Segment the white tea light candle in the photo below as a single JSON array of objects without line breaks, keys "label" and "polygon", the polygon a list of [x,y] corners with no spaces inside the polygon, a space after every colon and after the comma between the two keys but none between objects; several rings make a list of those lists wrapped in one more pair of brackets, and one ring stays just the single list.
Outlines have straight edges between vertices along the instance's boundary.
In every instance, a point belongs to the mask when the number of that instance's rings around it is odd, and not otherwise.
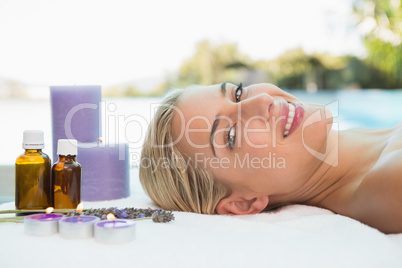
[{"label": "white tea light candle", "polygon": [[135,222],[131,220],[127,220],[119,219],[115,220],[113,215],[108,215],[108,220],[101,221],[95,224],[95,241],[102,243],[115,244],[126,243],[134,240],[135,236]]},{"label": "white tea light candle", "polygon": [[58,232],[58,221],[63,218],[63,214],[52,214],[53,208],[49,208],[46,210],[46,214],[37,214],[26,216],[24,218],[24,232],[29,235],[41,236],[45,236],[52,235]]},{"label": "white tea light candle", "polygon": [[67,239],[83,239],[90,238],[94,236],[94,224],[100,221],[99,217],[93,216],[75,216],[71,217],[66,217],[62,218],[59,222],[59,232],[61,236]]}]

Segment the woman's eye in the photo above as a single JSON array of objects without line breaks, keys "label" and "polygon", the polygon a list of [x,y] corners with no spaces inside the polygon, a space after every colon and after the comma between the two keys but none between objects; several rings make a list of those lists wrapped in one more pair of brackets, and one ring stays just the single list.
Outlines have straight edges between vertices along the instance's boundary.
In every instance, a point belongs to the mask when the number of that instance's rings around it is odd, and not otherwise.
[{"label": "woman's eye", "polygon": [[242,84],[241,82],[240,85],[236,88],[235,93],[235,100],[236,102],[240,102],[240,99],[243,91]]},{"label": "woman's eye", "polygon": [[235,140],[236,136],[236,132],[235,127],[237,125],[233,125],[229,130],[228,134],[227,143],[229,148],[232,149],[234,148]]}]

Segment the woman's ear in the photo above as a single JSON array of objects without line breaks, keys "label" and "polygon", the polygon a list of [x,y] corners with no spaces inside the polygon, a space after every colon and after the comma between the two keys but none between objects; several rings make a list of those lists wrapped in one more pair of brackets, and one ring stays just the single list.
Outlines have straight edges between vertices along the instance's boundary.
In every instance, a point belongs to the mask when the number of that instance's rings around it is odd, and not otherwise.
[{"label": "woman's ear", "polygon": [[255,214],[259,213],[267,207],[269,200],[268,196],[250,197],[246,198],[236,195],[232,194],[229,196],[224,198],[219,201],[216,208],[216,212],[221,215],[238,215]]}]

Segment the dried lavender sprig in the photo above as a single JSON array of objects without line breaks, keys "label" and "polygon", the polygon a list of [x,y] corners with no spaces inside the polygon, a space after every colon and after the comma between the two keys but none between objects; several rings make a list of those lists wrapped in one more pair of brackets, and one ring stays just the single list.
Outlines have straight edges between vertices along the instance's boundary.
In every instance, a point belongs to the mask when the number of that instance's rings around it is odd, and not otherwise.
[{"label": "dried lavender sprig", "polygon": [[149,208],[145,209],[131,207],[131,208],[118,209],[117,207],[112,207],[108,208],[92,209],[87,209],[81,214],[75,211],[71,211],[65,216],[70,216],[87,215],[96,216],[103,220],[106,219],[107,215],[111,212],[116,218],[125,219],[134,219],[151,218],[154,222],[163,223],[169,222],[175,219],[173,213],[165,211],[161,209],[153,209]]},{"label": "dried lavender sprig", "polygon": [[161,223],[170,222],[170,221],[175,219],[174,215],[173,215],[172,211],[155,211],[152,215],[151,217],[153,221],[154,222]]}]

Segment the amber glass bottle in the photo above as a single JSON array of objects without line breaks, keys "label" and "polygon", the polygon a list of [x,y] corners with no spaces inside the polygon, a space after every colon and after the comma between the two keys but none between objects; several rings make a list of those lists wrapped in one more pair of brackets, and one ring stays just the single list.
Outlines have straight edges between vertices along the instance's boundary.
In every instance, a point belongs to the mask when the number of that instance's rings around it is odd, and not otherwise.
[{"label": "amber glass bottle", "polygon": [[26,130],[23,134],[23,149],[25,149],[25,153],[18,157],[15,164],[15,205],[17,209],[45,209],[53,206],[53,187],[50,174],[51,166],[51,161],[48,155],[42,152],[44,145],[44,136],[43,131],[37,130]]},{"label": "amber glass bottle", "polygon": [[81,165],[76,161],[77,149],[77,141],[75,140],[60,139],[58,142],[57,154],[59,155],[59,160],[52,166],[52,180],[54,187],[54,207],[60,209],[75,209],[81,201]]}]

